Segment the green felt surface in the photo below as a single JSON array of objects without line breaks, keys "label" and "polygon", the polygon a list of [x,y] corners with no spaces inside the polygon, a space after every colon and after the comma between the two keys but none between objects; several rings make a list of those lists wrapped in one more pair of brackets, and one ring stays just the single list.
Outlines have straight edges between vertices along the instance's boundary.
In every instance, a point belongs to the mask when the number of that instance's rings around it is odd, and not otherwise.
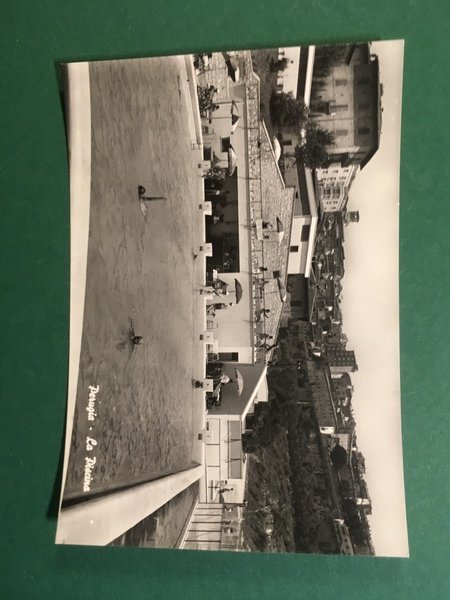
[{"label": "green felt surface", "polygon": [[[0,590],[3,598],[217,598],[286,598],[449,599],[449,482],[448,461],[449,391],[449,343],[448,326],[450,289],[448,236],[450,217],[448,149],[449,113],[450,3],[444,0],[315,1],[174,1],[130,0],[126,2],[24,0],[2,4],[0,11],[0,106],[1,306],[2,311],[0,376],[1,386],[1,549]],[[68,345],[69,289],[69,194],[65,132],[55,67],[55,61],[175,53],[196,50],[290,45],[313,42],[391,39],[406,38],[401,183],[401,346],[405,473],[411,559],[407,560],[290,555],[279,556],[106,548],[58,547],[53,544],[55,526],[53,490],[65,419]]]}]

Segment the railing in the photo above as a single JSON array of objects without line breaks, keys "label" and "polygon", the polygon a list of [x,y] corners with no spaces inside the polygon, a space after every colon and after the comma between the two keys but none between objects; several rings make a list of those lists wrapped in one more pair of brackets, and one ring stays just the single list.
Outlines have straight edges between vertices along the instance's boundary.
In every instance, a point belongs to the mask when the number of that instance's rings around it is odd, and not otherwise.
[{"label": "railing", "polygon": [[249,209],[251,268],[253,296],[252,300],[253,308],[252,318],[254,353],[254,360],[258,362],[265,362],[266,356],[264,349],[256,347],[259,341],[259,334],[265,334],[266,330],[264,317],[257,321],[259,313],[266,308],[263,282],[265,270],[264,241],[257,238],[256,222],[263,219],[262,179],[261,132],[261,127],[259,111],[259,83],[255,81],[254,83],[247,83],[246,90],[247,125],[248,179]]}]

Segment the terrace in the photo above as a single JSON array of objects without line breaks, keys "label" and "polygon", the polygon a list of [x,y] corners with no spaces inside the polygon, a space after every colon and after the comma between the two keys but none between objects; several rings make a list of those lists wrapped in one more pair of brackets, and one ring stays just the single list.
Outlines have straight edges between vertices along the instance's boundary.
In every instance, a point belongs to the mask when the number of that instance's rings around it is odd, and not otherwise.
[{"label": "terrace", "polygon": [[[229,77],[223,54],[215,54],[209,59],[208,64],[198,75],[198,84],[203,87],[213,86],[218,90],[213,99],[218,102],[230,100],[234,86],[245,84],[245,114],[241,116],[245,122],[247,164],[248,170],[247,185],[250,231],[250,246],[253,304],[253,314],[251,320],[253,331],[254,360],[259,362],[269,360],[273,352],[257,348],[261,333],[271,337],[269,345],[276,340],[283,307],[283,294],[279,282],[286,286],[287,268],[291,227],[293,215],[294,189],[286,186],[278,166],[269,134],[260,113],[260,79],[253,71],[251,52],[241,52],[238,56],[240,68],[240,79],[233,83]],[[282,237],[277,230],[277,222],[282,224],[284,231]],[[272,226],[262,231],[262,223],[268,223]],[[229,223],[220,227],[225,228],[231,226],[230,219],[225,219]],[[262,311],[266,311],[266,317],[262,316]]]},{"label": "terrace", "polygon": [[[256,147],[259,156],[254,169],[259,170],[258,177],[260,190],[254,189],[254,194],[250,196],[250,208],[253,222],[259,220],[273,224],[273,229],[267,230],[266,238],[258,236],[256,228],[252,229],[252,264],[254,279],[254,309],[255,315],[262,309],[270,310],[268,318],[259,323],[254,321],[255,339],[259,333],[266,333],[276,339],[283,309],[283,304],[277,278],[286,283],[291,226],[293,214],[294,188],[286,187],[277,165],[268,133],[264,123],[260,121],[259,132],[259,141]],[[283,239],[279,241],[276,226],[277,217],[283,225],[285,230]],[[270,358],[272,352],[267,356],[262,350],[256,350],[256,360]],[[265,271],[260,271],[261,266]]]}]

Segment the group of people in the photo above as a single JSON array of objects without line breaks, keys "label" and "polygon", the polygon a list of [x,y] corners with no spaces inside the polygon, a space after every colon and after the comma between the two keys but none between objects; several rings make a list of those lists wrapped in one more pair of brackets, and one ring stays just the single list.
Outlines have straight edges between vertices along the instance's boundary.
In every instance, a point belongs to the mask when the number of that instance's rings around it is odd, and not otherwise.
[{"label": "group of people", "polygon": [[220,177],[207,177],[205,180],[205,199],[213,201],[218,201],[219,204],[225,204],[230,191],[224,188],[224,180]]},{"label": "group of people", "polygon": [[209,67],[209,62],[212,58],[213,56],[212,52],[207,54],[195,54],[194,57],[193,61],[194,67],[198,73],[200,73]]},{"label": "group of people", "polygon": [[221,279],[217,279],[213,284],[212,289],[213,289],[213,293],[218,296],[227,296],[229,295],[228,284],[222,280]]},{"label": "group of people", "polygon": [[222,302],[217,302],[211,304],[207,306],[207,314],[214,317],[216,316],[216,311],[219,310],[225,310],[230,308],[233,306],[233,302],[226,303]]},{"label": "group of people", "polygon": [[207,408],[212,408],[220,405],[221,401],[221,394],[223,387],[231,381],[230,377],[223,372],[223,363],[218,362],[216,363],[211,363],[207,365],[207,375],[213,379],[213,391],[208,393],[206,397]]},{"label": "group of people", "polygon": [[256,322],[260,322],[264,317],[266,319],[270,317],[271,311],[270,309],[266,309],[262,308],[264,309],[259,309],[256,314]]}]

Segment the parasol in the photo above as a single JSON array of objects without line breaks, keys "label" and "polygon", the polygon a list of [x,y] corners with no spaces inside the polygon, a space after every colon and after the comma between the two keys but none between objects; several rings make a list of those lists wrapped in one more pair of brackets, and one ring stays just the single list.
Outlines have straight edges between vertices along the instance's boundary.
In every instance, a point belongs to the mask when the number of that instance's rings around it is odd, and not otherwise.
[{"label": "parasol", "polygon": [[238,109],[237,105],[235,101],[232,101],[231,112],[231,133],[233,133],[236,131],[238,124],[240,120],[240,113]]},{"label": "parasol", "polygon": [[228,171],[229,175],[233,174],[236,168],[237,164],[237,157],[235,152],[232,146],[230,145],[228,152]]},{"label": "parasol", "polygon": [[281,156],[282,151],[280,143],[277,137],[275,135],[273,138],[273,147],[276,161],[278,162]]},{"label": "parasol", "polygon": [[227,53],[223,53],[227,69],[228,75],[232,80],[234,82],[239,81],[240,74],[239,69],[239,63],[236,58],[232,57]]},{"label": "parasol", "polygon": [[236,278],[235,281],[235,285],[236,301],[236,305],[241,300],[243,293],[242,285],[240,283]]},{"label": "parasol", "polygon": [[285,230],[284,226],[281,220],[277,217],[276,221],[277,227],[277,232],[278,242],[281,243],[284,238]]},{"label": "parasol", "polygon": [[287,291],[285,286],[283,282],[280,277],[277,277],[277,281],[280,298],[283,303],[286,301],[287,297]]},{"label": "parasol", "polygon": [[244,382],[243,377],[241,373],[238,369],[235,369],[235,382],[237,383],[238,395],[241,395],[244,386]]}]

